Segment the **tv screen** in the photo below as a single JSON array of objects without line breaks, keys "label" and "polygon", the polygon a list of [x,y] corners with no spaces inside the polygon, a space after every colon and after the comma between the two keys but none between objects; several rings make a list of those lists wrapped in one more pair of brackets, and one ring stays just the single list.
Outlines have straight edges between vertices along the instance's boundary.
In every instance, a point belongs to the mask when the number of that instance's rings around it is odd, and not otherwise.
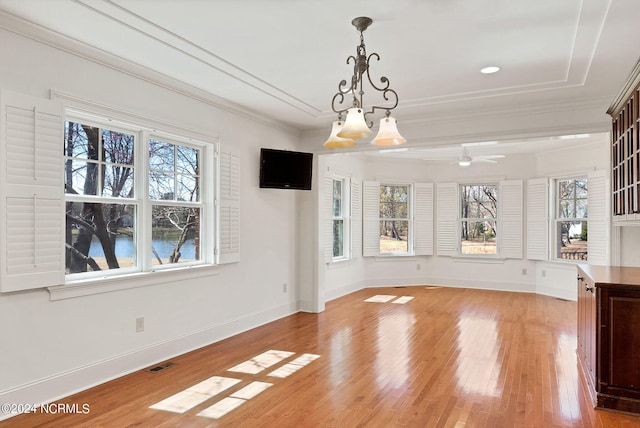
[{"label": "tv screen", "polygon": [[303,190],[311,190],[313,157],[313,154],[301,152],[261,148],[260,159],[260,167],[259,184],[260,188],[294,189]]}]

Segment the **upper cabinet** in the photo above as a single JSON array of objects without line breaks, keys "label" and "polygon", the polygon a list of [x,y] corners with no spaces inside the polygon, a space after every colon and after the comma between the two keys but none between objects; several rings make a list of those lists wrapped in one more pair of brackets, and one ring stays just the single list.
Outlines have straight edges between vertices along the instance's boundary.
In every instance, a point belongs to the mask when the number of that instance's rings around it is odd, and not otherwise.
[{"label": "upper cabinet", "polygon": [[640,128],[639,123],[640,103],[640,60],[634,68],[621,91],[615,99],[607,112],[612,118],[612,151],[611,155],[612,163],[612,210],[614,224],[623,224],[640,223]]}]

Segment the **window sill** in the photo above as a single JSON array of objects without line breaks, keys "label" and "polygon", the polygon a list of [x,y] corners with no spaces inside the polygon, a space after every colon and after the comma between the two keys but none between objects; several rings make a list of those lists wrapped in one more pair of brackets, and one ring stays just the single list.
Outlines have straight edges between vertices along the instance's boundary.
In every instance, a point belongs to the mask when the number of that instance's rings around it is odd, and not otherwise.
[{"label": "window sill", "polygon": [[498,264],[503,264],[506,260],[505,258],[501,258],[498,256],[485,256],[483,257],[472,255],[467,256],[463,255],[457,255],[452,257],[452,260],[457,263],[475,263]]},{"label": "window sill", "polygon": [[124,290],[177,281],[207,276],[219,275],[220,265],[201,265],[174,269],[121,275],[110,277],[94,278],[85,280],[71,281],[59,286],[47,287],[50,295],[50,301],[54,301],[66,299]]}]

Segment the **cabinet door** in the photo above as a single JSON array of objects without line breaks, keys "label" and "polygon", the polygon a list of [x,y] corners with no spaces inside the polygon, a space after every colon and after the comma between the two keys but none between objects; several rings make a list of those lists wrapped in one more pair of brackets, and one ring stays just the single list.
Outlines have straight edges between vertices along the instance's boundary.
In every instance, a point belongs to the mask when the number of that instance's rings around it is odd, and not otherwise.
[{"label": "cabinet door", "polygon": [[615,289],[602,289],[600,293],[601,305],[600,328],[600,341],[599,348],[601,353],[598,371],[599,392],[607,394],[640,399],[640,347],[640,331],[637,327],[640,323],[640,292]]}]

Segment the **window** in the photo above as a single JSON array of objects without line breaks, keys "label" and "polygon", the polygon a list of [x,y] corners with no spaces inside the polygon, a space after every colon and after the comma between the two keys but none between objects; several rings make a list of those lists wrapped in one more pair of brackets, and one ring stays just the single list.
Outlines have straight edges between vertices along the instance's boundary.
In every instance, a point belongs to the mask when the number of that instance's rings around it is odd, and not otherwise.
[{"label": "window", "polygon": [[460,236],[459,253],[465,255],[494,255],[498,254],[497,243],[497,216],[498,212],[497,197],[497,184],[484,184],[480,185],[460,185]]},{"label": "window", "polygon": [[146,131],[83,121],[68,120],[65,124],[64,147],[64,165],[66,212],[66,245],[65,264],[67,276],[75,278],[96,275],[109,275],[200,263],[204,261],[213,262],[212,257],[203,257],[204,243],[202,226],[211,222],[204,217],[207,198],[206,187],[201,174],[203,158],[206,146],[151,135]]},{"label": "window", "polygon": [[410,185],[380,184],[379,189],[380,194],[379,205],[379,250],[380,254],[408,254],[411,247],[409,244],[409,239],[411,235],[410,209],[409,205]]},{"label": "window", "polygon": [[588,257],[588,179],[584,177],[560,179],[555,180],[556,203],[555,216],[555,244],[556,249],[555,256],[558,259],[587,261]]},{"label": "window", "polygon": [[333,246],[332,244],[333,251],[332,256],[334,260],[345,259],[349,258],[349,233],[350,229],[349,220],[349,191],[348,180],[343,178],[333,178],[333,201],[332,205],[333,219],[332,226]]}]

